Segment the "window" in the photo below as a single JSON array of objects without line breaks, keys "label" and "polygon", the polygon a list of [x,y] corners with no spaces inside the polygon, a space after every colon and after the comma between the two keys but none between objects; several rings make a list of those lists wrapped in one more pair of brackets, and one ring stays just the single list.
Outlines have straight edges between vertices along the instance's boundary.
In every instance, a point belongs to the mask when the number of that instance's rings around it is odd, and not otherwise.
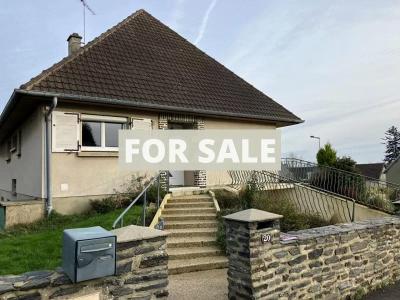
[{"label": "window", "polygon": [[82,115],[82,133],[81,138],[82,150],[87,151],[118,151],[118,130],[123,129],[127,122],[126,118],[113,117],[109,117],[89,115]]},{"label": "window", "polygon": [[17,152],[17,156],[20,158],[22,154],[22,134],[20,129],[18,132]]},{"label": "window", "polygon": [[16,179],[12,179],[12,194],[13,196],[17,195],[17,181]]},{"label": "window", "polygon": [[118,147],[118,130],[119,130],[123,129],[124,125],[125,124],[117,123],[104,123],[105,125],[105,146],[108,147]]},{"label": "window", "polygon": [[18,144],[18,134],[16,133],[14,134],[13,135],[11,139],[11,145],[10,152],[15,152],[17,150]]},{"label": "window", "polygon": [[82,146],[89,147],[101,147],[101,122],[93,122],[83,121],[82,124]]},{"label": "window", "polygon": [[5,147],[6,157],[6,161],[9,162],[11,161],[11,155],[12,157],[11,148],[11,139],[8,139],[6,143],[6,149]]}]

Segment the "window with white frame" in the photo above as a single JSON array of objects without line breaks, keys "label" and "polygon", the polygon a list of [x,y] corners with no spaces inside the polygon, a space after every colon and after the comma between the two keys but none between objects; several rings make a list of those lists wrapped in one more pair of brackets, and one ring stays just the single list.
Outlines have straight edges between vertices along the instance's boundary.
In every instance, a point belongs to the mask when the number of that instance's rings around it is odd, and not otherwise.
[{"label": "window with white frame", "polygon": [[118,151],[118,130],[126,128],[127,123],[127,118],[115,117],[100,116],[94,115],[81,115],[81,149],[84,151]]}]

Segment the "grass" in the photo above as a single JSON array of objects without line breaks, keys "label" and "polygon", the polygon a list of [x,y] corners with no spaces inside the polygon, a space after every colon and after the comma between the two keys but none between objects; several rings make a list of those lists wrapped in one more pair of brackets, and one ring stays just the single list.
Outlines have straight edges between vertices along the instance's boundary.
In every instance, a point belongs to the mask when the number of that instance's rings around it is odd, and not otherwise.
[{"label": "grass", "polygon": [[[114,221],[123,210],[119,209],[104,214],[96,213],[92,213],[84,215],[75,215],[67,216],[55,214],[48,218],[33,224],[16,226],[4,232],[0,232],[0,275],[13,274],[18,274],[30,271],[37,270],[54,269],[61,265],[62,234],[64,229],[96,226],[100,226],[110,230]],[[135,205],[124,218],[124,224],[132,223],[136,223],[141,213],[141,207]]]}]

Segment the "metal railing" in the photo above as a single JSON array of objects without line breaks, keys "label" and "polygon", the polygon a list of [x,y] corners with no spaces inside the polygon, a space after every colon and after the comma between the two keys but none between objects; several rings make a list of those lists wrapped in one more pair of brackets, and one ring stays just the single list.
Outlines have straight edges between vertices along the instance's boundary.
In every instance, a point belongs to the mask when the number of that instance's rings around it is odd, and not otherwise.
[{"label": "metal railing", "polygon": [[298,182],[293,179],[282,176],[278,171],[274,172],[266,171],[229,171],[232,181],[232,187],[239,188],[249,185],[258,192],[262,192],[263,199],[271,200],[281,202],[287,201],[294,205],[297,211],[318,216],[330,222],[334,217],[336,222],[352,222],[355,218],[355,201],[353,200],[335,197],[334,195],[306,186]]},{"label": "metal railing", "polygon": [[160,180],[162,175],[165,171],[161,171],[155,176],[151,179],[145,187],[135,198],[129,205],[118,217],[114,222],[112,226],[113,230],[114,229],[116,228],[118,224],[122,227],[124,226],[124,217],[133,206],[142,198],[143,201],[142,206],[142,225],[146,227],[146,217],[147,201],[148,199],[147,194],[149,189],[155,184],[156,184],[157,188],[157,209],[159,208],[160,204],[160,192],[161,184]]},{"label": "metal railing", "polygon": [[289,158],[283,158],[280,174],[285,177],[317,189],[348,199],[354,200],[358,203],[365,205],[369,207],[387,212],[392,212],[394,208],[392,202],[400,199],[400,185],[367,177],[357,173],[350,172],[327,166],[321,166],[317,164],[299,159]]}]

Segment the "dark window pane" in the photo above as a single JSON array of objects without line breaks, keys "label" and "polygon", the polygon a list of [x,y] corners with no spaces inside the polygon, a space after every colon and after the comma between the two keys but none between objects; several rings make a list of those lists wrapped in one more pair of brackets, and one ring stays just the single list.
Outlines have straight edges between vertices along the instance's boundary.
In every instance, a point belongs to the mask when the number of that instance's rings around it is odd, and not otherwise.
[{"label": "dark window pane", "polygon": [[102,147],[101,146],[101,123],[99,122],[90,122],[84,121],[82,124],[82,146]]},{"label": "dark window pane", "polygon": [[122,129],[123,128],[123,124],[119,123],[105,123],[105,146],[108,147],[118,147],[118,130]]}]

